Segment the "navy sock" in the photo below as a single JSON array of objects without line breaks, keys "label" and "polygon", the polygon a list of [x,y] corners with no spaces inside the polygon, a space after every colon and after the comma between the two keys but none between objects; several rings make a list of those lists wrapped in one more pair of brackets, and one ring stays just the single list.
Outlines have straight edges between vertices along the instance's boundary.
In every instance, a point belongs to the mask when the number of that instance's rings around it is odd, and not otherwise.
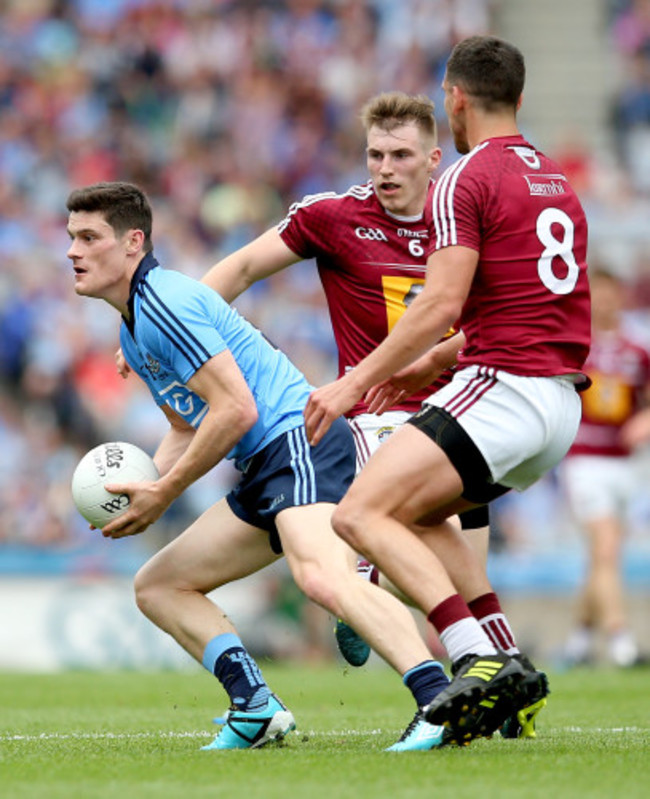
[{"label": "navy sock", "polygon": [[230,632],[214,637],[206,646],[203,657],[203,666],[214,674],[221,683],[228,694],[232,705],[238,709],[254,711],[263,708],[271,693],[256,663],[246,650],[238,637]]},{"label": "navy sock", "polygon": [[423,707],[432,701],[450,682],[443,669],[442,663],[432,660],[428,660],[409,670],[403,675],[403,682],[410,689],[419,708]]}]

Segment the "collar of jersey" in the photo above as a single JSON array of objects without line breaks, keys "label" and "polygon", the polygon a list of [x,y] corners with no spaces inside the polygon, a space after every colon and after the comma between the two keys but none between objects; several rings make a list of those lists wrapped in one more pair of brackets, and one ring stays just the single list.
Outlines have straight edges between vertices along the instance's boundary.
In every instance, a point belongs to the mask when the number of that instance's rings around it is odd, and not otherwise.
[{"label": "collar of jersey", "polygon": [[130,291],[128,303],[128,307],[130,319],[128,320],[123,317],[124,321],[133,335],[135,318],[134,309],[134,301],[137,290],[140,283],[148,272],[152,269],[160,266],[152,252],[148,252],[140,262],[131,280]]},{"label": "collar of jersey", "polygon": [[385,214],[399,222],[404,223],[411,223],[420,221],[424,216],[423,211],[419,214],[411,216],[403,216],[391,213],[390,211],[385,208],[384,209]]}]

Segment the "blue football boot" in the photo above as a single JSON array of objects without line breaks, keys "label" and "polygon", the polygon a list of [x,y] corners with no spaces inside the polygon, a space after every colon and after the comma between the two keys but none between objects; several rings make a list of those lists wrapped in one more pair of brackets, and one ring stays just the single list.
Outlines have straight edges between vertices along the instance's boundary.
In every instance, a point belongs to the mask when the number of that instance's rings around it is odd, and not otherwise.
[{"label": "blue football boot", "polygon": [[409,751],[426,751],[446,745],[448,741],[445,727],[429,723],[424,718],[422,711],[417,711],[414,717],[398,741],[394,744],[386,749],[386,751],[400,752]]},{"label": "blue football boot", "polygon": [[223,727],[210,744],[200,748],[204,751],[230,749],[260,748],[272,741],[280,741],[291,731],[295,729],[295,721],[292,714],[275,695],[271,694],[268,699],[265,707],[259,710],[247,711],[232,707],[227,711],[222,721]]}]

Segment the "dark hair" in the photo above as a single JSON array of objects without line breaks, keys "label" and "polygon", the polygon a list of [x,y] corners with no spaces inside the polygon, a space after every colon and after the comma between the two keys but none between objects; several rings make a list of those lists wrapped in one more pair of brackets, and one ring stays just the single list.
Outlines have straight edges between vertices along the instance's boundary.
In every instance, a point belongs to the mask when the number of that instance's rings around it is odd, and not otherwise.
[{"label": "dark hair", "polygon": [[123,182],[101,182],[74,190],[68,196],[66,206],[69,212],[100,212],[119,237],[131,229],[142,230],[145,236],[143,248],[145,253],[152,251],[152,210],[146,195],[135,185]]},{"label": "dark hair", "polygon": [[362,107],[360,115],[366,132],[373,126],[377,126],[386,131],[390,131],[394,128],[413,121],[423,134],[431,139],[434,147],[437,143],[437,131],[433,101],[425,95],[410,95],[403,92],[396,91],[382,93],[372,98]]},{"label": "dark hair", "polygon": [[506,106],[516,108],[525,83],[525,65],[523,55],[514,45],[492,36],[473,36],[460,41],[453,49],[446,66],[448,84],[458,85],[475,99],[486,110],[490,111]]}]

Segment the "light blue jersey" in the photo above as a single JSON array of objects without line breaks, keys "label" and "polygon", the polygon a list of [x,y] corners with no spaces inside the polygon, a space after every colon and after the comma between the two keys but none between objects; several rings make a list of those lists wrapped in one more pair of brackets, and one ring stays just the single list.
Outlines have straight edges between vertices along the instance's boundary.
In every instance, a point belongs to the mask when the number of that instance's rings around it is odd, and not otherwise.
[{"label": "light blue jersey", "polygon": [[163,269],[149,252],[140,264],[133,278],[129,302],[130,322],[123,319],[120,331],[120,344],[129,366],[143,378],[159,406],[168,405],[194,428],[198,428],[208,409],[207,404],[186,386],[187,382],[207,360],[225,350],[230,350],[256,401],[259,419],[226,456],[239,462],[247,460],[280,435],[303,424],[303,411],[312,388],[302,374],[281,351],[274,348],[257,329],[207,286],[176,271]]}]

